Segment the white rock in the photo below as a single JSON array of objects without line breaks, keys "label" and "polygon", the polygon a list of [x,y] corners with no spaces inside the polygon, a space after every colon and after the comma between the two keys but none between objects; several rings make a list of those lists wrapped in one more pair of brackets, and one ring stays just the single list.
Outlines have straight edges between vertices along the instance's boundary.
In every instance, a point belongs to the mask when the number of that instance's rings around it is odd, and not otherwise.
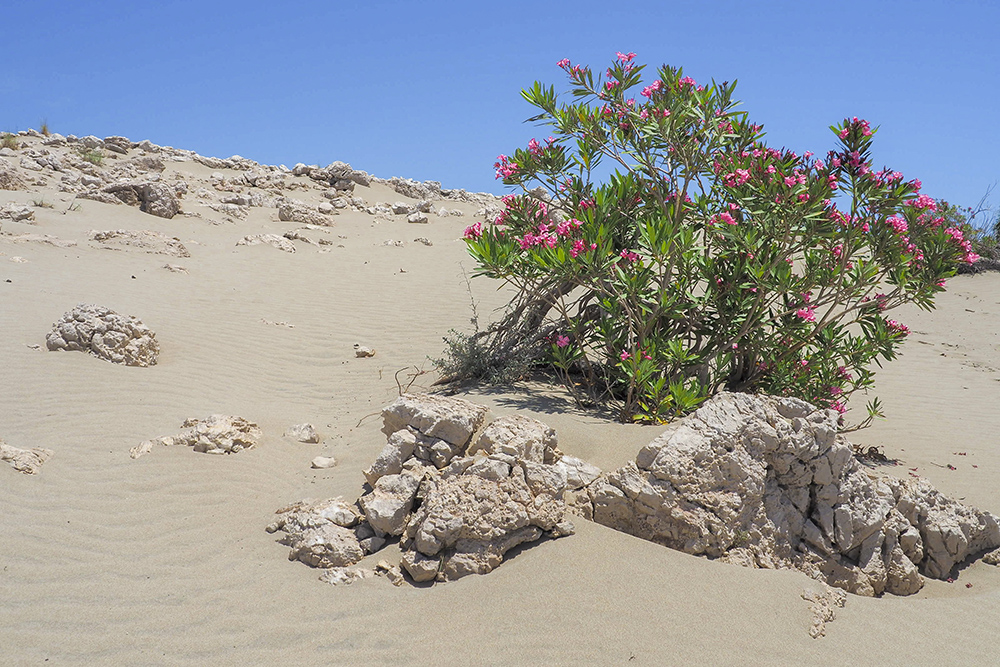
[{"label": "white rock", "polygon": [[123,316],[107,308],[94,305],[80,304],[55,323],[46,338],[46,345],[50,351],[67,350],[85,351],[99,358],[124,365],[145,367],[155,365],[159,350],[159,345],[155,338],[155,333],[134,316]]},{"label": "white rock", "polygon": [[285,431],[284,436],[288,437],[303,443],[311,443],[315,444],[320,442],[320,437],[311,423],[303,423],[291,426]]},{"label": "white rock", "polygon": [[38,470],[53,454],[52,450],[42,448],[22,449],[8,445],[0,438],[0,461],[7,463],[16,471],[26,474],[36,474]]}]

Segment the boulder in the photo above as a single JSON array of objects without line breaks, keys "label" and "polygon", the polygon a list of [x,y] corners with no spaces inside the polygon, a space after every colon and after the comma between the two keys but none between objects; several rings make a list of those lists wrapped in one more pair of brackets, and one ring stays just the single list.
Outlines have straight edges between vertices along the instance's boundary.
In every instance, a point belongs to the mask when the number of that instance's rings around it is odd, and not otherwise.
[{"label": "boulder", "polygon": [[921,575],[946,579],[954,566],[972,554],[1000,546],[1000,527],[997,517],[945,497],[923,480],[903,480],[867,471],[853,456],[852,445],[837,433],[838,414],[795,399],[721,393],[693,414],[675,422],[636,456],[636,460],[598,478],[587,487],[587,499],[594,521],[681,551],[763,568],[796,568],[835,587],[860,595],[911,594],[922,586]]},{"label": "boulder", "polygon": [[[174,217],[180,210],[180,205],[174,189],[165,183],[148,181],[150,182],[138,182],[116,183],[104,187],[100,192],[113,197],[122,203],[132,206],[139,206],[140,210],[151,215],[168,219]],[[96,193],[85,193],[80,196],[101,201],[108,201]]]},{"label": "boulder", "polygon": [[415,581],[452,580],[471,574],[486,574],[500,565],[507,551],[518,545],[538,540],[545,534],[556,537],[572,533],[573,528],[564,518],[565,505],[546,494],[534,496],[520,468],[515,468],[509,477],[495,481],[471,474],[448,477],[429,476],[421,490],[422,504],[407,524],[400,543],[403,552],[401,564]]},{"label": "boulder", "polygon": [[47,348],[52,351],[63,350],[84,351],[113,363],[144,367],[155,365],[159,350],[159,346],[154,333],[137,318],[119,314],[108,308],[90,304],[80,304],[55,323],[46,338]]},{"label": "boulder", "polygon": [[333,223],[329,218],[318,211],[310,209],[302,205],[285,201],[278,206],[278,212],[279,220],[284,221],[323,226],[331,226]]}]

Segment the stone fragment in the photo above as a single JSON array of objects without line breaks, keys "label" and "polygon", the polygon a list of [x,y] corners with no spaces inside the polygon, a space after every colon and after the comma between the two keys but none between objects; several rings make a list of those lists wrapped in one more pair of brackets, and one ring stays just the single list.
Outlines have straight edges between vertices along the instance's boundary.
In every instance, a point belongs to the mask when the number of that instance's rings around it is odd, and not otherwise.
[{"label": "stone fragment", "polygon": [[360,580],[375,577],[376,573],[372,570],[363,568],[347,567],[332,567],[325,570],[323,574],[320,576],[320,580],[335,586],[342,585],[349,585]]},{"label": "stone fragment", "polygon": [[296,249],[293,243],[282,236],[275,234],[253,234],[242,237],[236,244],[238,246],[249,246],[265,244],[270,245],[285,252],[295,253]]},{"label": "stone fragment", "polygon": [[169,446],[191,446],[197,452],[213,454],[224,454],[237,453],[243,450],[253,448],[261,436],[261,432],[257,425],[241,417],[216,414],[205,419],[189,418],[181,425],[185,430],[174,436],[167,436],[145,441],[130,450],[130,457],[136,459],[150,452],[156,445]]},{"label": "stone fragment", "polygon": [[34,220],[34,212],[31,207],[12,202],[8,202],[0,211],[0,218],[8,219],[17,222],[28,222]]},{"label": "stone fragment", "polygon": [[137,318],[121,315],[107,308],[90,304],[80,304],[55,323],[46,338],[46,344],[49,350],[73,350],[84,351],[105,360],[125,365],[146,367],[155,364],[160,349],[154,333]]},{"label": "stone fragment", "polygon": [[396,202],[391,205],[391,209],[394,214],[403,215],[408,215],[414,212],[413,206],[407,203],[403,202]]},{"label": "stone fragment", "polygon": [[429,394],[405,394],[382,410],[383,424],[382,432],[387,436],[408,426],[425,435],[444,440],[464,451],[473,435],[480,427],[489,409],[463,399]]},{"label": "stone fragment", "polygon": [[360,343],[355,343],[353,347],[355,354],[356,358],[364,358],[371,357],[375,356],[376,352],[373,348],[359,344]]},{"label": "stone fragment", "polygon": [[537,420],[521,415],[516,414],[502,417],[489,424],[469,452],[471,454],[481,451],[486,454],[502,453],[524,460],[547,464],[554,463],[561,455],[557,447],[557,438],[554,429]]},{"label": "stone fragment", "polygon": [[427,224],[429,221],[428,217],[425,213],[415,212],[410,214],[407,218],[407,223],[420,224]]},{"label": "stone fragment", "polygon": [[836,619],[836,609],[844,607],[846,600],[846,594],[841,590],[825,587],[822,591],[806,590],[801,595],[802,599],[810,603],[809,609],[812,615],[811,625],[809,631],[810,636],[815,639],[825,636],[826,624]]},{"label": "stone fragment", "polygon": [[337,466],[337,460],[333,457],[329,457],[317,456],[312,459],[311,464],[311,468],[316,469],[325,469]]},{"label": "stone fragment", "polygon": [[368,522],[378,535],[397,535],[401,534],[412,509],[421,478],[406,471],[400,474],[384,475],[377,480],[372,491],[361,497],[359,502]]},{"label": "stone fragment", "polygon": [[284,436],[288,437],[303,443],[309,443],[314,444],[320,442],[320,437],[312,424],[308,423],[303,423],[291,426],[285,431]]},{"label": "stone fragment", "polygon": [[36,474],[38,470],[53,454],[52,450],[42,448],[22,449],[8,445],[0,438],[0,461],[7,463],[16,471],[26,474]]}]

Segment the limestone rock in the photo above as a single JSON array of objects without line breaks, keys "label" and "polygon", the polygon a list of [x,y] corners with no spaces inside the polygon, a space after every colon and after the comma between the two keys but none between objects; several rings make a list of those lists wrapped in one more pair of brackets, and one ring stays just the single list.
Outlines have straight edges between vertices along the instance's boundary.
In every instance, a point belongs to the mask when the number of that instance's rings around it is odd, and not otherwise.
[{"label": "limestone rock", "polygon": [[6,190],[10,191],[17,190],[23,190],[27,188],[27,184],[17,171],[10,163],[0,157],[0,190]]},{"label": "limestone rock", "polygon": [[311,423],[303,423],[291,426],[285,431],[284,436],[288,437],[303,443],[310,443],[314,444],[320,442],[320,437]]},{"label": "limestone rock", "polygon": [[150,452],[155,445],[170,446],[191,446],[197,452],[213,454],[225,454],[236,453],[254,447],[262,434],[257,425],[241,417],[216,414],[205,419],[189,418],[181,425],[185,430],[175,436],[166,436],[144,442],[130,450],[130,457],[136,459]]},{"label": "limestone rock", "polygon": [[287,201],[278,205],[278,212],[279,220],[284,221],[293,222],[323,226],[330,226],[334,223],[330,218],[316,210],[313,210],[299,204]]},{"label": "limestone rock", "polygon": [[844,607],[846,600],[846,594],[841,590],[824,587],[823,591],[807,590],[801,594],[802,599],[811,603],[809,608],[812,615],[812,620],[809,632],[810,636],[815,639],[825,636],[826,623],[836,620],[836,609]]},{"label": "limestone rock", "polygon": [[481,451],[488,455],[497,453],[501,453],[528,461],[550,464],[558,460],[562,456],[557,447],[557,438],[554,430],[538,420],[516,414],[499,418],[487,426],[473,447],[469,449],[470,454]]},{"label": "limestone rock", "polygon": [[332,567],[325,570],[323,574],[320,576],[320,580],[335,586],[342,585],[349,585],[357,581],[377,576],[376,572],[370,569],[350,567]]},{"label": "limestone rock", "polygon": [[129,230],[120,229],[103,231],[92,230],[89,235],[91,240],[105,248],[111,249],[134,250],[154,254],[159,254],[182,258],[190,257],[190,253],[180,240],[155,231],[147,230]]},{"label": "limestone rock", "polygon": [[474,433],[479,429],[489,409],[460,398],[426,394],[419,395],[405,394],[382,410],[383,424],[382,432],[388,436],[409,426],[424,435],[444,440],[462,450],[466,448]]},{"label": "limestone rock", "polygon": [[121,315],[107,308],[94,305],[80,304],[55,323],[46,338],[46,344],[49,350],[74,350],[85,351],[98,357],[114,363],[145,367],[154,365],[160,349],[154,333],[136,317]]},{"label": "limestone rock", "polygon": [[30,207],[10,202],[0,209],[0,218],[8,219],[17,222],[28,222],[34,220],[34,212]]},{"label": "limestone rock", "polygon": [[296,249],[293,243],[289,240],[276,234],[253,234],[242,237],[236,244],[238,246],[248,246],[266,244],[274,247],[285,252],[295,253]]},{"label": "limestone rock", "polygon": [[159,217],[170,219],[180,211],[180,205],[173,188],[163,182],[143,182],[119,183],[106,186],[100,191],[116,198],[123,203],[133,206],[139,206],[143,212]]},{"label": "limestone rock", "polygon": [[501,563],[506,552],[520,544],[537,540],[547,532],[556,536],[572,533],[572,527],[564,521],[564,504],[545,494],[534,496],[519,468],[510,477],[495,481],[469,474],[445,478],[434,476],[428,478],[422,490],[422,504],[407,524],[401,542],[403,553],[401,564],[415,581],[452,580],[471,574],[487,574]]},{"label": "limestone rock", "polygon": [[757,567],[796,568],[835,586],[860,595],[911,594],[922,586],[920,574],[945,579],[954,566],[972,554],[1000,546],[1000,528],[997,517],[946,498],[923,480],[902,480],[868,472],[855,460],[850,443],[837,434],[837,414],[794,399],[721,393],[691,415],[676,422],[636,456],[636,460],[598,478],[587,487],[587,500],[571,503],[592,511],[594,521],[676,549]]},{"label": "limestone rock", "polygon": [[419,476],[406,472],[398,474],[384,475],[377,480],[371,492],[361,497],[359,502],[368,522],[378,535],[397,535],[401,534],[412,509],[421,480]]},{"label": "limestone rock", "polygon": [[356,358],[366,358],[375,356],[376,352],[373,348],[359,344],[360,343],[355,343],[353,347],[355,354]]},{"label": "limestone rock", "polygon": [[311,464],[311,468],[316,469],[325,469],[337,466],[337,460],[333,457],[329,457],[317,456],[312,459]]},{"label": "limestone rock", "polygon": [[8,445],[0,438],[0,461],[7,463],[15,470],[27,474],[36,474],[38,470],[53,454],[52,450],[42,448],[22,449]]},{"label": "limestone rock", "polygon": [[424,213],[419,212],[415,212],[410,214],[407,218],[407,223],[420,224],[427,224],[429,221],[428,216]]}]

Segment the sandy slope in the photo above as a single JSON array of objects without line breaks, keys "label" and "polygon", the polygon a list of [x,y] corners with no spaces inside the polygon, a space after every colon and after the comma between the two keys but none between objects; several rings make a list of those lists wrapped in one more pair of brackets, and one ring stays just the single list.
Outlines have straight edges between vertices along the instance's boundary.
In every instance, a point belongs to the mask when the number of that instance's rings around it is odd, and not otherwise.
[{"label": "sandy slope", "polygon": [[[336,241],[327,253],[298,241],[295,255],[267,246],[235,247],[244,234],[284,231],[302,226],[278,221],[274,209],[251,209],[248,219],[235,223],[184,199],[184,210],[200,210],[205,217],[155,218],[136,209],[88,201],[64,214],[71,198],[52,181],[30,191],[0,192],[0,203],[45,198],[54,209],[35,208],[37,225],[4,222],[3,233],[44,233],[79,242],[74,248],[0,242],[0,436],[13,446],[51,448],[56,454],[35,477],[0,468],[0,664],[72,663],[111,664],[516,664],[819,663],[990,664],[993,638],[1000,632],[1000,570],[977,562],[953,584],[931,581],[912,598],[850,598],[824,639],[810,640],[808,605],[799,595],[814,584],[799,572],[747,570],[681,554],[578,519],[576,536],[527,548],[489,575],[431,587],[393,587],[381,578],[335,588],[317,581],[318,571],[286,560],[287,550],[264,531],[276,508],[303,497],[358,496],[364,469],[385,443],[373,413],[398,393],[392,373],[409,365],[429,369],[447,330],[466,326],[471,309],[462,267],[472,268],[459,238],[477,206],[445,203],[468,213],[417,226],[355,212],[341,214],[329,232],[310,232]],[[879,374],[878,389],[891,418],[852,438],[903,460],[890,474],[923,474],[945,492],[1000,513],[997,395],[1000,383],[1000,275],[955,278],[934,313],[902,313],[914,333],[902,357]],[[559,393],[536,387],[517,393],[481,392],[473,396],[501,414],[519,409],[556,427],[562,449],[606,468],[619,466],[658,433],[656,428],[612,424],[573,409]],[[163,354],[152,368],[125,368],[83,354],[44,352],[44,336],[54,321],[78,302],[94,302],[140,318],[156,332]],[[127,451],[144,439],[175,433],[185,417],[235,413],[260,423],[265,437],[257,449],[222,458],[166,447],[133,462]],[[89,229],[154,229],[182,239],[193,255],[185,259],[92,247]],[[285,427],[306,420],[326,436],[322,445],[297,444],[281,437]],[[483,315],[503,302],[495,286],[476,280],[471,284]],[[380,185],[356,190],[369,202],[407,199]],[[167,168],[203,180],[212,170],[193,163],[171,163]],[[317,453],[336,456],[340,466],[320,472],[308,466]],[[351,347],[357,341],[379,350],[373,359],[355,359]],[[186,266],[187,275],[162,269],[167,261]],[[407,241],[403,248],[379,245],[389,239]],[[411,242],[417,235],[431,239],[433,247]]]}]

